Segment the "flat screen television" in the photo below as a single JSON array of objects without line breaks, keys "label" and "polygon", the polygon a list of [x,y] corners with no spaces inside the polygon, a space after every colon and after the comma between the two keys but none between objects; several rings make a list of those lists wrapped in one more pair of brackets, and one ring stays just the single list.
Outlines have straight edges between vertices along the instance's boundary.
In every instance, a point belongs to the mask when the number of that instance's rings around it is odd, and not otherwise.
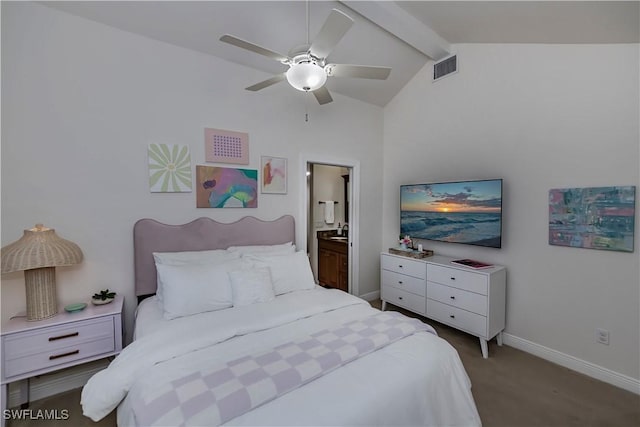
[{"label": "flat screen television", "polygon": [[502,179],[400,185],[400,234],[413,238],[500,248],[502,239]]}]

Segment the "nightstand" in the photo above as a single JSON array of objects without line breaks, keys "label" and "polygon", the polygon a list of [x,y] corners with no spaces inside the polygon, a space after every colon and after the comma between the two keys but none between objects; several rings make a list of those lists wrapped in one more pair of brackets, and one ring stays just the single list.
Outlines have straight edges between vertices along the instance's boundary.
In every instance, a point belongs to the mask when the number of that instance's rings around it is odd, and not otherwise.
[{"label": "nightstand", "polygon": [[[122,316],[124,298],[118,294],[112,303],[97,306],[89,303],[83,311],[68,313],[60,306],[58,314],[53,317],[38,321],[27,321],[25,316],[18,315],[2,325],[1,338],[1,358],[2,410],[6,408],[8,396],[8,383],[21,380],[115,355],[122,350],[123,329]],[[28,403],[28,384],[26,380],[21,387],[21,404]]]}]

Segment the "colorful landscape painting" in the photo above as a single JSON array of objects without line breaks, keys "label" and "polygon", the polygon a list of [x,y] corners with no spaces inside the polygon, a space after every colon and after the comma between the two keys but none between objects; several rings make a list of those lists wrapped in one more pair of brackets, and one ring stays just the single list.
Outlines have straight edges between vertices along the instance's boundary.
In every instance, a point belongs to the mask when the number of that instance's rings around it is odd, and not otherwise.
[{"label": "colorful landscape painting", "polygon": [[196,165],[197,185],[196,196],[198,208],[257,208],[257,170],[217,167]]},{"label": "colorful landscape painting", "polygon": [[553,189],[549,190],[549,244],[555,245],[628,252],[634,251],[635,186],[620,186],[618,187],[602,187]]}]

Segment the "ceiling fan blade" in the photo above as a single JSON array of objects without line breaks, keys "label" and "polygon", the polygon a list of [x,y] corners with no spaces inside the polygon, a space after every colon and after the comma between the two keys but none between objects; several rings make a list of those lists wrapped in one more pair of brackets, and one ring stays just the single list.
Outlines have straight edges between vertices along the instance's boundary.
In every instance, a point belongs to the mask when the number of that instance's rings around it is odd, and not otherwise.
[{"label": "ceiling fan blade", "polygon": [[332,102],[333,100],[326,86],[322,86],[322,87],[312,92],[315,97],[321,106],[322,105]]},{"label": "ceiling fan blade", "polygon": [[288,57],[278,53],[249,42],[227,34],[224,34],[220,39],[220,41],[251,51],[270,58],[280,62],[287,63],[291,60]]},{"label": "ceiling fan blade", "polygon": [[336,9],[333,9],[311,45],[309,50],[311,54],[318,58],[326,58],[354,23],[353,19],[344,13]]},{"label": "ceiling fan blade", "polygon": [[346,64],[330,64],[325,67],[328,76],[339,77],[348,77],[361,78],[385,80],[389,75],[392,69],[388,67],[366,66]]},{"label": "ceiling fan blade", "polygon": [[257,91],[263,89],[286,79],[286,73],[281,73],[283,74],[276,75],[268,79],[253,85],[246,88],[244,89],[251,91]]}]

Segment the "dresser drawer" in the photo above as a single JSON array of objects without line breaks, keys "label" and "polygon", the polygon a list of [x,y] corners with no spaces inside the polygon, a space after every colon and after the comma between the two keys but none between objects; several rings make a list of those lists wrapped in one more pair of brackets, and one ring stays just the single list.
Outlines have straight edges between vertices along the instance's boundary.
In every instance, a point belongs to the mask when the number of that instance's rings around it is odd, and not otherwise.
[{"label": "dresser drawer", "polygon": [[481,315],[486,317],[487,311],[487,298],[486,296],[452,287],[428,281],[427,284],[427,297],[431,299]]},{"label": "dresser drawer", "polygon": [[420,296],[389,286],[382,286],[382,299],[391,303],[407,309],[413,312],[425,315],[426,299],[424,296]]},{"label": "dresser drawer", "polygon": [[427,317],[440,321],[440,322],[468,332],[480,337],[486,337],[487,332],[486,325],[486,317],[455,307],[432,300],[428,298],[426,303],[427,311]]},{"label": "dresser drawer", "polygon": [[425,281],[415,277],[386,270],[382,270],[382,286],[390,286],[422,296],[426,296]]},{"label": "dresser drawer", "polygon": [[12,359],[6,359],[4,366],[4,371],[5,378],[9,378],[18,375],[37,369],[47,368],[90,357],[113,352],[115,348],[113,333],[111,336],[93,341],[80,343],[77,345],[53,349],[48,351]]},{"label": "dresser drawer", "polygon": [[54,352],[59,349],[76,346],[89,341],[94,341],[104,337],[108,337],[113,340],[114,332],[114,328],[113,317],[109,316],[88,321],[77,322],[59,326],[54,326],[37,330],[4,337],[4,361],[27,356],[34,354],[48,352]]},{"label": "dresser drawer", "polygon": [[429,281],[451,286],[485,295],[488,293],[487,276],[483,274],[459,270],[459,269],[429,264],[427,267],[427,277]]},{"label": "dresser drawer", "polygon": [[426,267],[424,262],[412,260],[407,258],[386,255],[382,255],[381,262],[382,269],[404,274],[425,280],[426,276]]}]

